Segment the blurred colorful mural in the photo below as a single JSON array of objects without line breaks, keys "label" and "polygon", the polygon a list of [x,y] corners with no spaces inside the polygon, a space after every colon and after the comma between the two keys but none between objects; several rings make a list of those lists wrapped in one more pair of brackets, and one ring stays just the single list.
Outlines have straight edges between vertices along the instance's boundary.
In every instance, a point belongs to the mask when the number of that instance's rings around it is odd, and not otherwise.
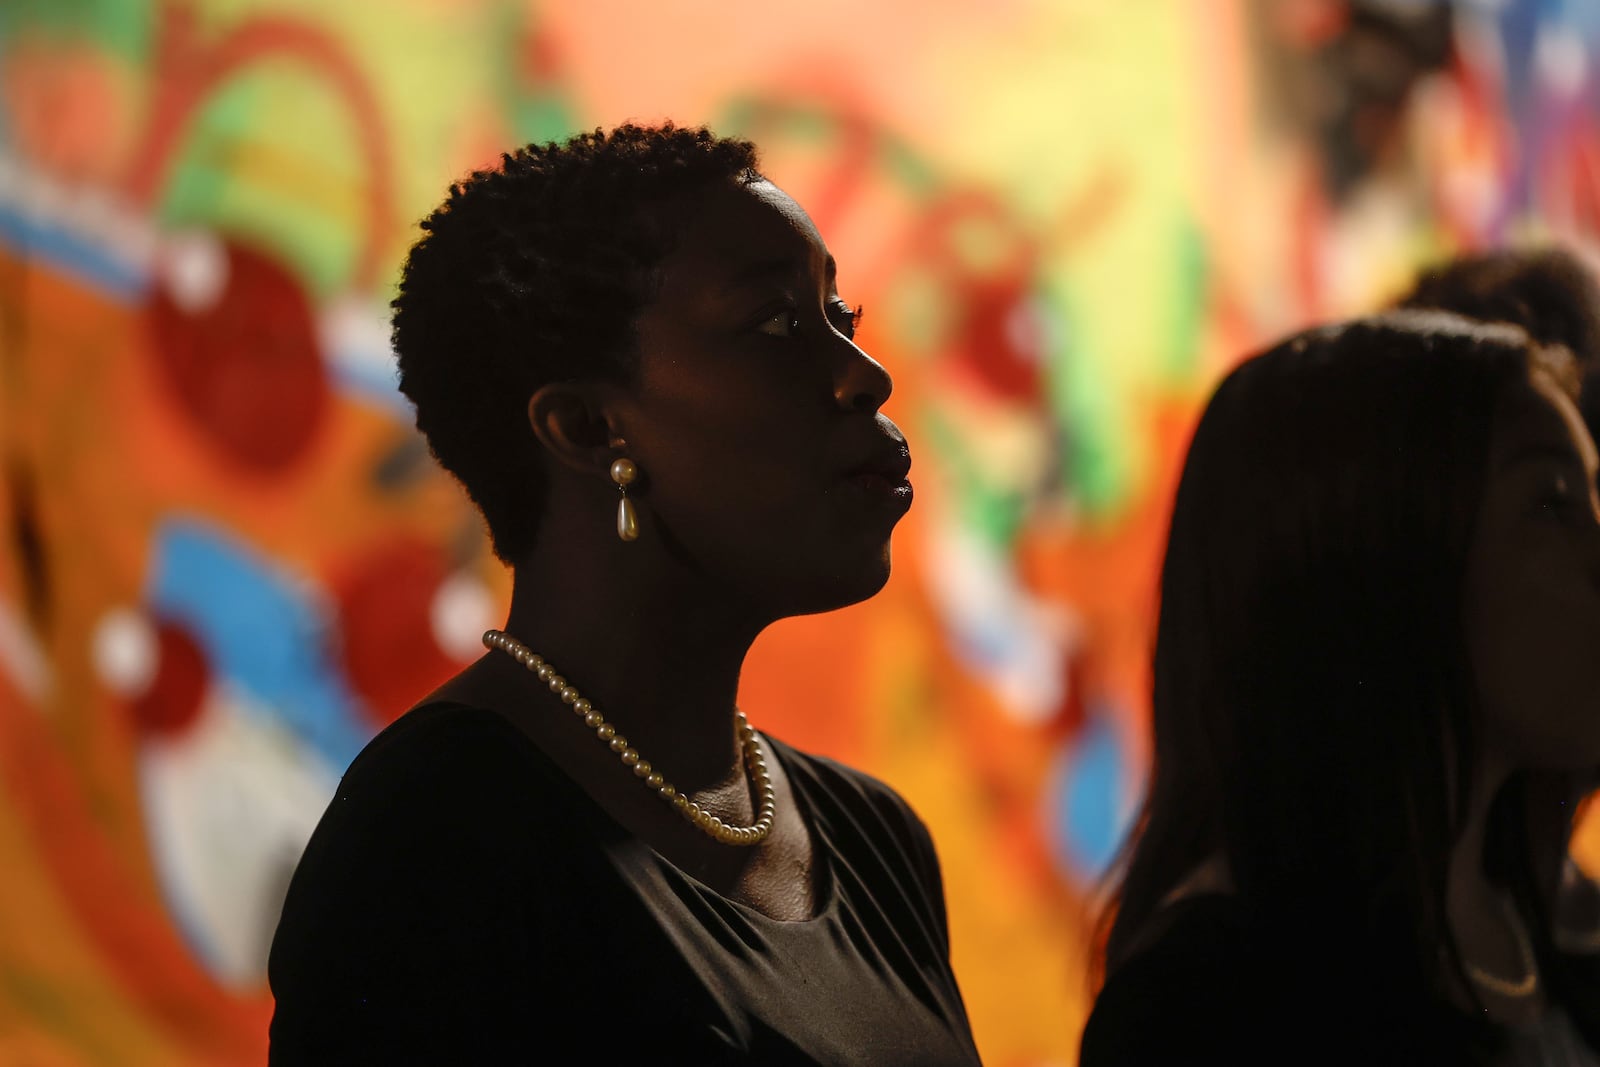
[{"label": "blurred colorful mural", "polygon": [[898,536],[895,577],[881,597],[844,613],[782,624],[758,644],[741,701],[764,729],[874,771],[902,790],[930,824],[943,856],[957,965],[985,1061],[1000,1067],[1072,1064],[1086,1004],[1086,908],[1142,786],[1148,635],[1168,498],[1191,421],[1219,372],[1252,348],[1306,321],[1369,309],[1395,293],[1422,261],[1499,242],[1559,238],[1587,252],[1600,235],[1600,5],[1556,0],[1438,3],[1367,0],[918,0],[626,3],[621,0],[8,0],[0,6],[0,1064],[259,1064],[266,1048],[265,954],[292,865],[345,765],[369,736],[472,655],[509,589],[463,496],[431,463],[392,380],[385,305],[415,224],[454,179],[516,144],[628,119],[700,122],[757,139],[769,174],[808,207],[841,263],[841,291],[867,307],[863,343],[898,379],[891,407],[918,452],[919,502]]}]

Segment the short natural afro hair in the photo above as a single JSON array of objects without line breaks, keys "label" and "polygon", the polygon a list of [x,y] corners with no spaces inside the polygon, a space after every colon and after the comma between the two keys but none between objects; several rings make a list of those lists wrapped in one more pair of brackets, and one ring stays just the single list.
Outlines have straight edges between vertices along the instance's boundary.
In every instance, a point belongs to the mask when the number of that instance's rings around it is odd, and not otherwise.
[{"label": "short natural afro hair", "polygon": [[747,141],[717,137],[705,128],[680,128],[669,123],[656,128],[628,124],[506,153],[498,168],[478,171],[451,186],[447,200],[421,223],[422,237],[408,254],[393,305],[392,335],[401,389],[415,407],[416,423],[439,462],[459,480],[484,516],[497,557],[514,565],[532,548],[544,496],[544,477],[526,411],[530,396],[548,382],[580,378],[625,379],[634,365],[634,319],[657,291],[656,269],[676,236],[667,208],[682,197],[718,183],[760,181],[754,145]]}]

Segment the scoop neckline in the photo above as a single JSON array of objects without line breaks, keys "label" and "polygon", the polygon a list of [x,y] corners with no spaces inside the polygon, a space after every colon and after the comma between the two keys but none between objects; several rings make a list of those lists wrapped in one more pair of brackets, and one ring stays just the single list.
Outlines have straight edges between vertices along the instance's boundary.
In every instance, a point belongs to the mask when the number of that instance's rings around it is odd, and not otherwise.
[{"label": "scoop neckline", "polygon": [[499,712],[487,707],[445,700],[418,705],[412,713],[431,708],[456,708],[482,713],[491,717],[526,745],[535,758],[545,766],[560,788],[572,794],[584,817],[615,838],[645,850],[656,863],[687,883],[699,893],[730,906],[751,918],[779,927],[800,927],[823,921],[833,913],[839,893],[837,873],[833,857],[833,842],[817,815],[811,798],[795,773],[794,756],[799,753],[785,743],[758,730],[758,734],[783,766],[812,844],[813,861],[823,865],[818,887],[818,898],[812,914],[800,919],[780,919],[769,915],[754,906],[724,894],[683,869],[648,842],[627,829],[601,805],[552,757],[531,737]]}]

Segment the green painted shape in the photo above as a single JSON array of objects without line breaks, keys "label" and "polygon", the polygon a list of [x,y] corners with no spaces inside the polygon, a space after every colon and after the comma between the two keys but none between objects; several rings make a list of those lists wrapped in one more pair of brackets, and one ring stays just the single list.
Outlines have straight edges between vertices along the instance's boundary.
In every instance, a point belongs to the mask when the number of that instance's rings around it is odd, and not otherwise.
[{"label": "green painted shape", "polygon": [[[204,228],[240,239],[279,256],[316,299],[347,287],[365,233],[361,199],[366,179],[354,149],[353,121],[334,93],[294,64],[270,64],[246,72],[221,86],[188,122],[155,212],[163,229]],[[323,181],[357,190],[343,215],[312,199]],[[281,166],[286,173],[274,174],[260,167]]]},{"label": "green painted shape", "polygon": [[523,4],[507,2],[501,4],[490,17],[495,39],[508,44],[488,51],[493,74],[491,82],[518,146],[565,141],[580,131],[577,116],[563,93],[563,85],[559,83],[532,88],[524,84],[519,74],[520,44],[530,35],[537,16]]},{"label": "green painted shape", "polygon": [[1191,218],[1181,220],[1174,244],[1173,268],[1177,275],[1168,325],[1169,337],[1157,370],[1163,380],[1175,384],[1187,382],[1195,373],[1202,328],[1208,312],[1210,265],[1204,234]]},{"label": "green painted shape", "polygon": [[1098,364],[1093,317],[1082,313],[1064,285],[1046,282],[1040,293],[1059,329],[1052,332],[1044,379],[1046,401],[1060,427],[1062,488],[1089,518],[1102,517],[1114,511],[1127,496],[1129,477],[1114,416],[1118,400],[1111,379]]},{"label": "green painted shape", "polygon": [[961,527],[975,533],[987,543],[1000,549],[1010,549],[1026,516],[1028,502],[1024,495],[1014,490],[988,484],[973,462],[960,431],[942,411],[931,408],[919,414],[917,439],[926,440],[940,458],[943,472],[953,485],[957,519]]},{"label": "green painted shape", "polygon": [[513,133],[519,144],[558,142],[564,141],[580,131],[575,115],[566,101],[555,95],[521,96],[508,106]]},{"label": "green painted shape", "polygon": [[883,166],[899,186],[911,193],[915,198],[925,200],[932,199],[945,184],[937,170],[900,139],[884,135],[880,140],[880,150]]},{"label": "green painted shape", "polygon": [[0,4],[0,39],[30,32],[57,39],[87,37],[103,47],[131,60],[140,60],[149,54],[154,5],[142,0],[3,0]]}]

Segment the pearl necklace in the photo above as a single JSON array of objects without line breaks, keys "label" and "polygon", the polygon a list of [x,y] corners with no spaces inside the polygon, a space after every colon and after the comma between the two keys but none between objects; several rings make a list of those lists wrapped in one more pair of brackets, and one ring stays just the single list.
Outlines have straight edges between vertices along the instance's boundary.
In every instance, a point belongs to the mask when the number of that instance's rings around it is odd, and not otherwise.
[{"label": "pearl necklace", "polygon": [[752,847],[768,837],[774,824],[775,794],[758,736],[741,711],[735,710],[735,723],[751,788],[759,799],[755,820],[748,826],[732,826],[694,802],[668,782],[628,742],[550,663],[503,631],[489,630],[482,636],[483,644],[490,649],[505,652],[539,678],[595,732],[595,736],[613,751],[643,785],[679,812],[688,822],[722,844]]}]

